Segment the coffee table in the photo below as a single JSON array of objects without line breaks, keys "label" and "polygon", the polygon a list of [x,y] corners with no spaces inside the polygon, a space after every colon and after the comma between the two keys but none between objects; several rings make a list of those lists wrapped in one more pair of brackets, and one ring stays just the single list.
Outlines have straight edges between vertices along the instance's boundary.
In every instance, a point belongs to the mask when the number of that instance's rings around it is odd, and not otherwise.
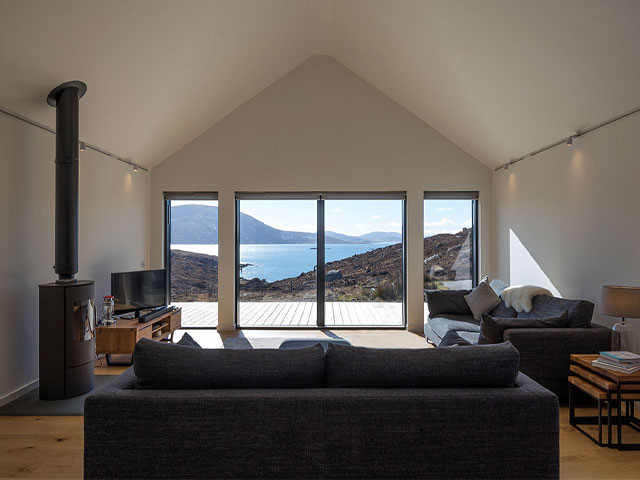
[{"label": "coffee table", "polygon": [[[634,406],[634,401],[640,401],[640,372],[632,374],[627,374],[593,366],[590,363],[597,358],[599,354],[571,354],[570,359],[569,394],[569,423],[599,446],[605,446],[602,441],[602,424],[605,419],[608,430],[608,438],[606,446],[620,450],[640,450],[640,443],[622,443],[622,426],[626,425],[640,433],[640,419],[635,417]],[[598,416],[577,416],[575,414],[574,390],[577,389],[598,401]],[[616,404],[617,430],[617,443],[612,443],[612,404]],[[593,425],[598,424],[598,440],[580,427],[580,425]],[[607,412],[607,418],[603,418],[602,402],[606,402]],[[623,404],[626,408],[623,416],[622,411]]]}]

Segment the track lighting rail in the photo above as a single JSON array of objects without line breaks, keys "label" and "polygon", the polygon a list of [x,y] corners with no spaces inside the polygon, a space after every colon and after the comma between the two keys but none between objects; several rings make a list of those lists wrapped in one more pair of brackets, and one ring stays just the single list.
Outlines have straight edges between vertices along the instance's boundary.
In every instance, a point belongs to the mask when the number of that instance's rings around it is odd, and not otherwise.
[{"label": "track lighting rail", "polygon": [[[146,168],[134,163],[129,159],[118,155],[85,141],[80,141],[80,151],[85,151],[86,149],[90,149],[96,152],[129,165],[136,172],[140,170],[147,172]],[[0,107],[0,112],[8,116],[26,123],[55,135],[56,133],[55,129],[23,116]]]},{"label": "track lighting rail", "polygon": [[559,145],[564,144],[571,147],[576,139],[595,130],[632,115],[640,111],[640,107],[634,109],[614,117],[598,124],[577,132],[569,137],[563,138],[544,147],[540,148],[520,157],[505,163],[495,168],[494,171],[504,170],[508,171],[510,166],[514,164],[544,152]]}]

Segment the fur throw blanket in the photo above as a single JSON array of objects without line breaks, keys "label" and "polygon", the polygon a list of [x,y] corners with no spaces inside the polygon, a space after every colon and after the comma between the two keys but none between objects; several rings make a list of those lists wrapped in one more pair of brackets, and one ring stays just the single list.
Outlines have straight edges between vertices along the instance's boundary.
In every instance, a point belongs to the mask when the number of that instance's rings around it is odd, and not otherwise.
[{"label": "fur throw blanket", "polygon": [[506,306],[514,308],[518,312],[530,312],[532,309],[532,300],[534,296],[543,295],[553,296],[549,290],[541,287],[528,285],[524,286],[509,286],[502,291],[501,296],[504,301]]}]

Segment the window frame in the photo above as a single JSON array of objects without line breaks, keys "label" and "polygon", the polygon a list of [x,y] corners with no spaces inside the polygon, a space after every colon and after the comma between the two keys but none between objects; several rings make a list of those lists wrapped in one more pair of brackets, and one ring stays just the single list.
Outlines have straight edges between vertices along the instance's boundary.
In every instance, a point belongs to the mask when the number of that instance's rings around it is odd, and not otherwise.
[{"label": "window frame", "polygon": [[[387,192],[375,191],[337,191],[321,192],[235,192],[235,300],[234,323],[235,328],[250,329],[320,329],[324,328],[339,329],[406,329],[407,325],[407,229],[406,224],[407,218],[407,193],[403,191],[391,191]],[[401,325],[378,326],[374,325],[367,326],[349,325],[332,325],[328,328],[325,324],[325,305],[326,301],[325,274],[325,268],[316,268],[316,303],[317,317],[315,326],[298,326],[294,327],[272,326],[243,326],[239,325],[240,297],[240,200],[317,200],[316,230],[317,234],[316,247],[317,254],[316,265],[325,265],[325,200],[400,200],[402,204],[402,278],[402,321]]]},{"label": "window frame", "polygon": [[[472,275],[472,287],[475,288],[479,282],[480,263],[479,250],[479,191],[425,191],[423,201],[432,200],[468,200],[472,201],[471,208],[472,206],[472,246],[471,253]],[[426,220],[423,213],[423,222]]]},{"label": "window frame", "polygon": [[[198,200],[219,201],[218,192],[194,192],[164,191],[163,196],[163,261],[166,274],[167,302],[171,305],[171,267],[170,256],[171,234],[171,200]],[[215,327],[198,327],[203,329],[210,328],[217,328]]]}]

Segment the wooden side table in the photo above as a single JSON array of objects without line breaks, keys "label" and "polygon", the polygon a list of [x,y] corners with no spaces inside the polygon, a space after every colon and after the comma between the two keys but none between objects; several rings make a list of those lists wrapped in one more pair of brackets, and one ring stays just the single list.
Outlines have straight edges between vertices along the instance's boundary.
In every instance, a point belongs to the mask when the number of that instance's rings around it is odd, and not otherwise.
[{"label": "wooden side table", "polygon": [[181,309],[176,309],[158,317],[146,323],[140,323],[137,318],[131,319],[118,319],[115,325],[103,326],[96,327],[96,354],[105,354],[107,358],[107,364],[111,366],[111,354],[132,354],[136,343],[142,338],[145,338],[158,341],[167,340],[172,336],[174,331],[181,327]]},{"label": "wooden side table", "polygon": [[[635,417],[634,402],[640,400],[640,372],[633,374],[627,374],[593,366],[591,362],[600,356],[596,354],[571,354],[570,358],[569,395],[569,412],[571,425],[599,446],[604,446],[602,441],[603,407],[602,402],[606,402],[607,414],[606,421],[608,433],[607,447],[622,450],[640,450],[640,443],[622,443],[622,426],[626,425],[640,433],[640,419]],[[576,388],[598,401],[598,416],[577,416],[575,414],[574,392]],[[616,404],[617,428],[617,442],[613,445],[612,438],[612,404]],[[580,427],[580,425],[593,425],[597,423],[598,427],[598,440]],[[623,404],[626,408],[623,416],[622,411]]]}]

